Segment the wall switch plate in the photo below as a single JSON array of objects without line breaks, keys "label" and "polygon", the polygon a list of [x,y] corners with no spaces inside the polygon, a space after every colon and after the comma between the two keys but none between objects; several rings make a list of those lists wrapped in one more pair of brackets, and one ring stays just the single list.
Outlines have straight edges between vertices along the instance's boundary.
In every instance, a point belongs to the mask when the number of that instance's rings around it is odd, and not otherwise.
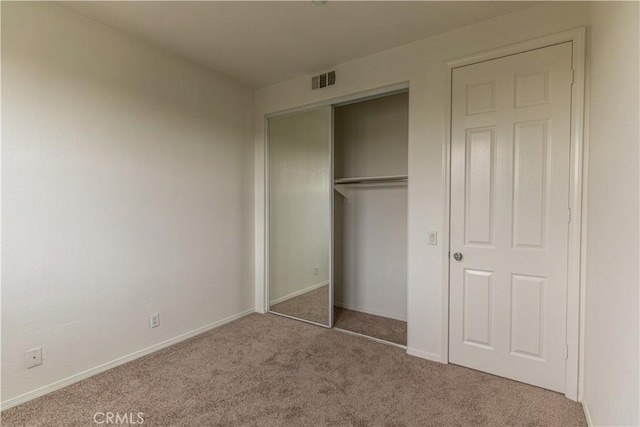
[{"label": "wall switch plate", "polygon": [[43,348],[40,347],[33,349],[27,351],[26,356],[26,363],[27,369],[29,369],[42,364],[42,349]]},{"label": "wall switch plate", "polygon": [[437,245],[437,232],[435,231],[431,231],[429,232],[428,243],[430,245]]},{"label": "wall switch plate", "polygon": [[153,328],[158,327],[160,322],[159,317],[159,313],[155,313],[150,316],[150,327]]}]

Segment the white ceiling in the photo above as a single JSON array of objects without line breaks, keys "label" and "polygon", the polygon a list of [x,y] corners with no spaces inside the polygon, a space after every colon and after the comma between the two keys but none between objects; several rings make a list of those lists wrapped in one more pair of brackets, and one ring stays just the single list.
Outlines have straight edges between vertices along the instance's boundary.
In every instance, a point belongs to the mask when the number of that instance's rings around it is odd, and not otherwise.
[{"label": "white ceiling", "polygon": [[183,1],[99,1],[59,2],[64,6],[90,18],[137,37],[255,88],[261,87],[309,73],[324,70],[334,65],[433,35],[529,7],[540,2],[448,1],[360,1],[350,2],[329,0],[325,5],[317,5],[309,1],[293,1],[287,2],[265,1],[248,2],[240,1],[201,2]]}]

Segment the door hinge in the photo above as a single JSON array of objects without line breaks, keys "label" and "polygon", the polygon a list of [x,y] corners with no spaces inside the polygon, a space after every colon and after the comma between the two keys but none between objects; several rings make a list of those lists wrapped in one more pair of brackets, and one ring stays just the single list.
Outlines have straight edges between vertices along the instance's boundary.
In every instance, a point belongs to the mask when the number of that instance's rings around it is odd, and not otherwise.
[{"label": "door hinge", "polygon": [[570,79],[570,84],[573,85],[574,83],[574,79],[575,73],[573,69],[571,70]]},{"label": "door hinge", "polygon": [[449,259],[450,257],[451,253],[449,250],[447,257],[448,256]]},{"label": "door hinge", "polygon": [[568,210],[568,223],[571,223],[572,219],[572,212],[570,207]]}]

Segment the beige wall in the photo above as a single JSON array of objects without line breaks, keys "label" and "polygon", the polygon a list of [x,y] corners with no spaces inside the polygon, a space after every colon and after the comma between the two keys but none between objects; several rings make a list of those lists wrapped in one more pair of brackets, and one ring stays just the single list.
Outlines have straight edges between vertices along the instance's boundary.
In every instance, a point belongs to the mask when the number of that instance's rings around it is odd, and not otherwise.
[{"label": "beige wall", "polygon": [[639,49],[639,2],[596,2],[591,5],[590,93],[587,214],[588,218],[586,273],[586,305],[584,403],[594,425],[639,425],[639,319],[638,315],[639,291],[639,153]]},{"label": "beige wall", "polygon": [[[182,60],[51,3],[2,2],[2,397],[5,408],[14,398],[65,379],[238,314],[253,309],[253,196],[252,91],[201,67]],[[25,351],[42,345],[44,365],[26,370]],[[160,311],[161,327],[149,329],[149,314]]]}]

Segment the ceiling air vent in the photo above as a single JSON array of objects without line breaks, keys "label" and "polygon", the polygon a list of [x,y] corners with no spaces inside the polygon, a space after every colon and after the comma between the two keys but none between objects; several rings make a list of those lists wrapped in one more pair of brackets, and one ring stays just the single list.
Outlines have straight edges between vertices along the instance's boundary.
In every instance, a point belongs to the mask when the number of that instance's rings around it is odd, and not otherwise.
[{"label": "ceiling air vent", "polygon": [[331,72],[321,74],[316,76],[312,76],[312,90],[320,89],[329,86],[336,85],[336,75],[335,71],[329,71]]}]

